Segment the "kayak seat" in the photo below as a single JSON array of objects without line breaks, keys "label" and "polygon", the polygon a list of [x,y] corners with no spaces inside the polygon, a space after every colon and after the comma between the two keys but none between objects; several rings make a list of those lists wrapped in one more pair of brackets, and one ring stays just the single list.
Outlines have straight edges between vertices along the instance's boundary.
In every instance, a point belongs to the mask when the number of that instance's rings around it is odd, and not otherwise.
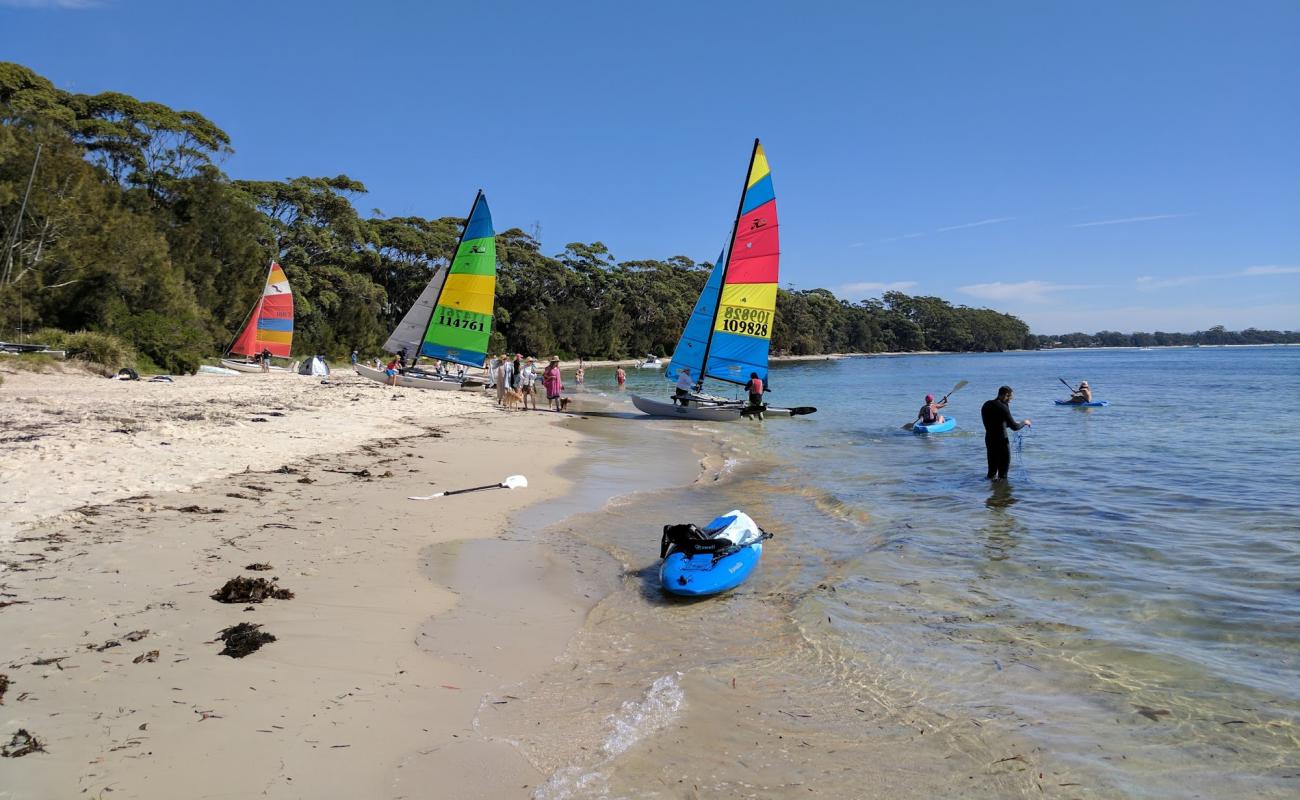
[{"label": "kayak seat", "polygon": [[714,538],[691,523],[684,524],[665,525],[661,542],[661,559],[666,557],[671,548],[688,556],[700,553],[717,553],[731,547],[734,543],[724,538]]}]

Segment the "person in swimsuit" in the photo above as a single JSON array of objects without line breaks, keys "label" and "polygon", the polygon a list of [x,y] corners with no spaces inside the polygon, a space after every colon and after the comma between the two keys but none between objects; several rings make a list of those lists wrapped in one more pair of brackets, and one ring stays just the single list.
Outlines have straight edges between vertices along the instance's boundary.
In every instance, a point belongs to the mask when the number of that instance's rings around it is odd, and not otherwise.
[{"label": "person in swimsuit", "polygon": [[762,411],[764,406],[763,401],[763,393],[767,390],[764,382],[755,372],[751,372],[750,378],[747,385],[749,408],[758,410],[753,415],[756,419],[761,420],[763,419]]}]

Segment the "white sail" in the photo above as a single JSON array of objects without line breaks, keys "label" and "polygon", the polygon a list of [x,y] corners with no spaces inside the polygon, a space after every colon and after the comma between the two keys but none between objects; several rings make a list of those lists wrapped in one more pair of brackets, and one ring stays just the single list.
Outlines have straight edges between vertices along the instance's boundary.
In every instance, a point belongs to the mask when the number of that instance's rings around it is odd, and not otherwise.
[{"label": "white sail", "polygon": [[424,336],[437,299],[448,272],[447,267],[439,267],[416,301],[384,344],[383,349],[390,353],[397,354],[405,349],[412,364],[420,351]]}]

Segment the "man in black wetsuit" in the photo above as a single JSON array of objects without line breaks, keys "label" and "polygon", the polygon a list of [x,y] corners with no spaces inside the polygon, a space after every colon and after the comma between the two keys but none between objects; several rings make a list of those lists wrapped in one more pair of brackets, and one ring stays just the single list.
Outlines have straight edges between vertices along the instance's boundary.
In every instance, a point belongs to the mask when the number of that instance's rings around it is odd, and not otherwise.
[{"label": "man in black wetsuit", "polygon": [[1007,437],[1006,428],[1015,431],[1032,424],[1030,419],[1026,419],[1018,423],[1012,416],[1009,405],[1014,393],[1010,386],[999,387],[997,398],[985,402],[980,410],[985,432],[985,440],[988,464],[987,478],[991,480],[1006,480],[1010,462],[1010,445]]}]

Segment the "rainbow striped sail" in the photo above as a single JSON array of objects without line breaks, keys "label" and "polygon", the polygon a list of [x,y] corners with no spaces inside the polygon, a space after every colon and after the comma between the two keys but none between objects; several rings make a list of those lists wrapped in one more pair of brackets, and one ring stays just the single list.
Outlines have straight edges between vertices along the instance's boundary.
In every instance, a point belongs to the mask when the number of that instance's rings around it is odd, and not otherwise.
[{"label": "rainbow striped sail", "polygon": [[756,139],[727,256],[714,269],[684,331],[665,376],[675,382],[679,368],[688,366],[698,386],[706,376],[744,386],[754,373],[766,383],[768,374],[768,351],[774,322],[779,266],[778,219],[769,165],[760,142]]},{"label": "rainbow striped sail", "polygon": [[480,189],[469,213],[455,255],[439,292],[422,339],[419,355],[480,368],[485,362],[492,325],[496,279],[495,241],[491,216],[485,196]]},{"label": "rainbow striped sail", "polygon": [[252,357],[268,350],[273,356],[289,358],[291,351],[294,321],[293,297],[287,277],[278,263],[272,260],[263,292],[240,333],[230,348],[230,352]]}]

